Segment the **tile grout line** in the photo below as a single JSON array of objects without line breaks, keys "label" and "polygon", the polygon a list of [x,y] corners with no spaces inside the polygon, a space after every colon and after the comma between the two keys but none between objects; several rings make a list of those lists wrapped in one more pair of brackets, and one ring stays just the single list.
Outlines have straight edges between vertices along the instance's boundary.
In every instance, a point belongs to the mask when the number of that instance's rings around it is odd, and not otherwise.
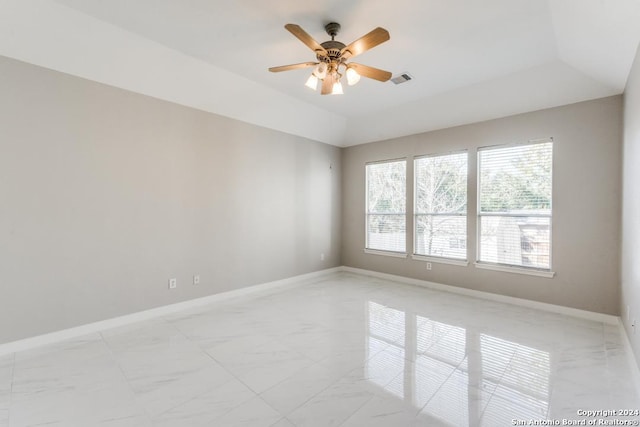
[{"label": "tile grout line", "polygon": [[[502,381],[506,374],[510,366],[511,366],[520,346],[519,344],[511,357],[504,371],[496,383],[496,385],[480,415],[478,421],[479,422],[481,421],[492,399],[494,398],[497,388],[501,385]],[[548,413],[548,408],[547,411]]]},{"label": "tile grout line", "polygon": [[354,416],[356,415],[356,413],[377,396],[376,394],[372,394],[372,396],[364,402],[350,415],[341,422],[337,427],[341,427],[342,426],[347,422]]},{"label": "tile grout line", "polygon": [[[284,416],[282,417],[270,425],[269,427],[272,427],[279,423],[283,421],[286,421],[290,423],[290,424],[294,424]],[[295,424],[294,427],[296,427]]]},{"label": "tile grout line", "polygon": [[[203,393],[207,393],[212,391],[218,387],[228,384],[232,379],[236,379],[246,386],[246,385],[238,379],[225,367],[218,361],[214,358],[196,342],[192,341],[188,336],[169,320],[163,317],[161,318],[166,324],[171,326],[177,333],[185,338],[189,342],[196,346],[203,354],[205,356],[211,359],[215,362],[229,374],[233,377],[232,378],[215,387],[212,387]],[[202,394],[199,395],[194,397],[186,400],[178,404],[167,409],[156,415],[157,416],[165,414],[170,411],[177,408],[182,406],[196,399],[202,395]],[[237,407],[237,405],[228,411],[223,414],[224,415]],[[238,405],[239,406],[247,401],[245,401]],[[253,390],[247,386],[252,392]]]},{"label": "tile grout line", "polygon": [[[267,402],[262,399],[258,393],[238,377],[219,361],[204,349],[199,343],[192,340],[181,330],[170,321],[165,319],[178,333],[201,350],[204,355],[209,358],[221,367],[226,372],[232,377],[229,380],[215,387],[213,387],[206,392],[212,391],[229,383],[234,379],[243,385],[255,395],[232,407],[215,418],[220,418],[224,416],[237,408],[255,398],[258,398],[270,408],[283,417],[285,416],[274,408]],[[162,414],[179,407],[198,398],[200,396],[196,396],[178,405],[166,410]]]},{"label": "tile grout line", "polygon": [[[347,372],[345,375],[344,375],[305,401],[295,409],[301,408],[305,404],[324,391],[328,389],[333,385],[344,378],[348,376],[348,374],[358,369],[357,367]],[[370,399],[368,399],[360,406],[348,417],[340,424],[337,426],[339,427],[343,425],[358,412],[361,408],[372,400],[377,396],[374,392]],[[371,355],[367,358],[362,361],[366,362],[374,357],[390,348],[393,344],[387,343],[387,346]],[[450,329],[441,337],[428,348],[430,348],[435,345],[442,339],[452,331]],[[444,385],[462,362],[462,360],[453,370],[441,385]],[[404,375],[404,370],[403,370],[391,379],[387,384],[393,382],[394,379],[401,375]],[[425,407],[428,402],[421,408],[418,408],[416,415]],[[324,358],[317,363],[320,363],[329,358],[330,356]],[[352,273],[346,272],[341,273],[345,275],[349,275]],[[272,388],[285,381],[286,379],[273,386]],[[410,360],[403,357],[405,363]],[[420,324],[423,324],[429,320],[427,319]],[[389,307],[386,304],[385,307]],[[438,390],[441,388],[439,386]],[[294,409],[291,413],[295,411]]]},{"label": "tile grout line", "polygon": [[[379,396],[374,392],[370,399],[367,400],[361,405],[348,417],[340,424],[337,426],[339,427],[344,425],[347,421],[355,416],[358,411],[377,396]],[[403,368],[397,375],[391,378],[385,385],[385,386],[390,384],[397,378],[402,375],[403,377],[405,374],[405,369]],[[388,349],[393,344],[389,344],[385,349],[379,351],[373,356],[365,360],[369,360],[379,354]],[[408,362],[412,362],[412,361],[403,356],[404,366]],[[455,370],[447,377],[443,383],[444,384],[453,373]],[[414,415],[417,417],[421,410],[421,408],[418,408],[418,412]]]},{"label": "tile grout line", "polygon": [[[455,372],[464,361],[468,357],[465,351],[465,357],[455,366],[451,372],[445,379],[440,386],[436,389],[435,393],[431,396],[423,406],[417,408],[415,415],[417,417],[433,398],[438,392],[441,388],[449,379]],[[453,328],[451,328],[448,330],[428,347],[425,349],[425,353],[430,349],[437,345],[441,341],[449,335],[453,330]],[[415,364],[415,360],[406,359],[406,355],[404,358],[405,364],[407,361]],[[420,326],[425,324],[431,320],[427,317],[420,325]],[[404,370],[394,377],[394,379],[404,374]]]},{"label": "tile grout line", "polygon": [[[424,409],[438,393],[440,390],[449,380],[457,370],[464,371],[460,367],[468,357],[468,353],[465,353],[465,357],[455,367],[451,372],[436,390],[433,394],[422,407],[418,408],[416,416],[420,414]],[[513,360],[517,351],[514,351],[514,353],[509,360],[507,366],[503,372],[500,377],[496,382],[496,389],[500,384]],[[481,413],[479,419],[481,419],[495,392],[495,388]],[[467,376],[468,374],[468,368],[467,370]]]},{"label": "tile grout line", "polygon": [[[163,320],[170,324],[175,330],[187,340],[193,344],[207,357],[216,363],[234,379],[238,381],[246,387],[257,396],[260,395],[248,385],[246,384],[225,366],[222,362],[218,360],[212,355],[199,343],[193,340],[184,332],[169,319],[164,318]],[[223,383],[227,385],[227,382]],[[232,381],[230,379],[228,382]],[[194,400],[190,399],[189,401]]]},{"label": "tile grout line", "polygon": [[451,372],[435,391],[431,397],[425,402],[425,404],[418,408],[416,414],[416,418],[438,393],[442,388],[449,380],[453,375],[457,369],[464,361],[465,357]]},{"label": "tile grout line", "polygon": [[[266,404],[277,412],[280,413],[261,397],[262,394],[274,388],[293,377],[296,373],[308,368],[310,367],[301,368],[293,374],[288,377],[281,380],[261,393],[256,392],[231,372],[219,361],[205,350],[197,343],[196,343],[204,352],[226,370],[235,378],[248,388],[264,401]],[[303,406],[315,397],[332,386],[339,381],[348,376],[348,374],[354,371],[357,367],[348,371],[333,382],[328,385],[306,400],[288,414],[283,414],[281,415],[293,424],[295,424],[287,418],[289,414],[294,412],[297,409]],[[376,356],[378,354],[384,351],[392,345],[388,343],[388,346],[376,352],[362,361],[365,362]],[[331,356],[328,356],[309,366],[321,365],[320,364]],[[339,273],[334,273],[335,277],[339,277]],[[277,341],[286,346],[287,345],[274,338]],[[324,327],[321,323],[317,325]],[[365,402],[366,404],[370,399]],[[327,280],[324,277],[323,280]],[[375,396],[374,394],[371,399]]]},{"label": "tile grout line", "polygon": [[[121,373],[123,379],[127,385],[127,386],[131,392],[135,397],[137,402],[138,395],[135,391],[126,374],[115,356],[113,349],[109,345],[106,339],[104,338],[103,331],[98,332],[98,333],[103,344],[107,350],[113,362]],[[140,408],[144,411],[144,414],[149,421],[153,424],[153,421],[151,416],[145,407]]]},{"label": "tile grout line", "polygon": [[[341,380],[348,376],[348,374],[358,368],[353,368],[355,369],[349,371],[344,375],[341,376],[331,383],[324,388],[323,388],[303,402],[294,409],[287,414],[282,416],[286,417],[285,418],[295,411],[303,406],[317,396],[323,392],[327,390],[332,386]],[[273,386],[263,392],[264,393],[276,387],[282,383],[293,377],[296,374],[294,374],[279,382]],[[321,361],[315,364],[310,366],[320,365]],[[304,369],[309,369],[307,368],[301,368],[298,372]],[[288,420],[294,424],[293,421]]]},{"label": "tile grout line", "polygon": [[[348,371],[333,382],[328,385],[324,388],[320,390],[299,405],[288,414],[283,416],[294,425],[293,421],[289,420],[287,417],[296,410],[304,405],[323,392],[327,390],[332,386],[346,377],[352,372],[359,368],[357,367]],[[387,344],[387,346],[371,355],[367,358],[363,359],[363,363],[367,361],[391,347],[391,344]],[[263,392],[264,393],[276,387],[282,383],[293,377],[295,373],[275,384],[271,387]],[[320,364],[332,356],[328,356],[311,365],[312,366],[318,365],[325,366]],[[375,397],[375,393],[364,404],[357,408],[356,412],[363,406]],[[309,369],[307,368],[302,368],[295,372],[297,373],[304,369]],[[347,418],[341,425],[349,419],[353,414]],[[318,325],[324,328],[324,325],[320,324]],[[340,277],[337,273],[335,277]],[[262,393],[258,394],[261,395]]]}]

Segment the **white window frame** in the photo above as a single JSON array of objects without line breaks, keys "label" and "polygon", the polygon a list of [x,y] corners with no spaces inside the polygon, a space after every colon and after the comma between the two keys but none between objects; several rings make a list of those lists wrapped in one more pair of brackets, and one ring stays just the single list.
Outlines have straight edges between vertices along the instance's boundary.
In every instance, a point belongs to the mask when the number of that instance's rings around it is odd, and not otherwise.
[{"label": "white window frame", "polygon": [[[481,147],[477,148],[477,188],[476,192],[477,200],[476,229],[476,260],[474,265],[478,268],[506,272],[523,274],[549,278],[553,278],[556,273],[552,271],[553,249],[553,172],[554,168],[553,155],[553,151],[554,141],[552,137],[547,138],[534,139],[523,142],[496,145]],[[552,143],[551,188],[552,193],[549,214],[516,214],[482,213],[481,210],[482,203],[481,198],[481,175],[482,173],[480,152],[493,149],[540,144],[543,143]],[[488,217],[492,216],[531,217],[539,217],[549,218],[549,268],[531,267],[527,266],[480,261],[481,253],[481,217]]]},{"label": "white window frame", "polygon": [[[413,193],[413,242],[412,259],[439,263],[463,266],[467,266],[469,254],[468,235],[468,183],[469,161],[469,149],[460,150],[442,153],[438,153],[416,156],[414,157],[413,172],[413,182],[414,186]],[[467,157],[467,177],[465,185],[466,197],[466,208],[464,213],[417,213],[417,191],[418,187],[417,182],[416,164],[420,159],[438,157],[442,157],[457,154],[465,154]],[[416,253],[417,231],[416,223],[418,215],[451,216],[461,216],[465,217],[465,249],[465,259],[421,254]]]},{"label": "white window frame", "polygon": [[[370,162],[366,162],[364,170],[365,176],[365,245],[364,252],[368,254],[379,255],[401,258],[406,258],[407,256],[406,248],[407,242],[407,221],[406,217],[407,213],[407,157],[402,158],[388,159]],[[401,252],[399,251],[376,249],[369,248],[369,215],[381,215],[373,212],[369,212],[369,181],[367,171],[367,167],[371,165],[387,163],[393,163],[396,162],[405,162],[405,204],[403,213],[388,214],[391,215],[404,215],[405,227],[405,250]]]}]

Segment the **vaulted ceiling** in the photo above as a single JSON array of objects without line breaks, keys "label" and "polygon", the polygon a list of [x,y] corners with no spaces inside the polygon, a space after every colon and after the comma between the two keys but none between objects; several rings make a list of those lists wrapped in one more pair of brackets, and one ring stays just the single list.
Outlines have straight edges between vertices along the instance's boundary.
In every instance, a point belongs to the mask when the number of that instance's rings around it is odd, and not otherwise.
[{"label": "vaulted ceiling", "polygon": [[[640,0],[629,0],[329,0],[302,2],[295,0],[249,1],[193,0],[1,0],[0,5],[0,54],[77,76],[271,128],[339,146],[347,146],[463,124],[622,93],[640,38]],[[322,27],[333,20],[343,25],[337,39],[347,44],[380,25],[390,32],[391,40],[357,57],[357,62],[391,71],[395,75],[408,71],[415,79],[400,85],[362,79],[358,85],[345,88],[345,95],[323,96],[303,86],[311,70],[306,69],[274,74],[267,71],[268,67],[314,60],[314,54],[282,27],[287,23],[297,23],[321,43],[329,38]]]}]

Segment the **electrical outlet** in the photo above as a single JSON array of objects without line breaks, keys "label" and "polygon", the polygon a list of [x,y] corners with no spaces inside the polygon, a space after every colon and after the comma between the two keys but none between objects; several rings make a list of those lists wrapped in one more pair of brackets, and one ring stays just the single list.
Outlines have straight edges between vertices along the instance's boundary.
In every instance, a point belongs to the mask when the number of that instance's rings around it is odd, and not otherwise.
[{"label": "electrical outlet", "polygon": [[175,278],[171,278],[173,279],[169,279],[169,289],[175,289],[177,286],[177,279]]},{"label": "electrical outlet", "polygon": [[197,285],[200,284],[200,276],[198,275],[194,275],[193,278],[193,285]]},{"label": "electrical outlet", "polygon": [[320,255],[320,260],[323,261],[325,260],[325,255],[326,254],[322,253]]},{"label": "electrical outlet", "polygon": [[432,263],[428,262],[426,264],[426,269],[428,270],[432,270]]}]

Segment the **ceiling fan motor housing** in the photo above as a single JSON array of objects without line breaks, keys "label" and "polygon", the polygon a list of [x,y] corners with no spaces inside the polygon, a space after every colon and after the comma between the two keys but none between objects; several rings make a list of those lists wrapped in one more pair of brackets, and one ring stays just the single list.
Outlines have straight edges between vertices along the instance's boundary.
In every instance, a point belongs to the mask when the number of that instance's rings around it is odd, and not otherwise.
[{"label": "ceiling fan motor housing", "polygon": [[335,36],[337,35],[341,28],[340,24],[335,22],[331,22],[325,25],[325,29],[328,35],[331,36],[331,40],[321,43],[321,45],[327,52],[327,56],[322,55],[317,55],[317,59],[320,61],[332,63],[339,63],[341,60],[342,50],[347,46],[343,43],[335,40]]},{"label": "ceiling fan motor housing", "polygon": [[347,46],[343,43],[335,40],[326,41],[320,44],[327,51],[327,57],[318,55],[317,57],[319,61],[326,61],[326,59],[328,56],[329,61],[332,62],[336,61],[339,62],[342,54],[341,53],[342,49]]}]

